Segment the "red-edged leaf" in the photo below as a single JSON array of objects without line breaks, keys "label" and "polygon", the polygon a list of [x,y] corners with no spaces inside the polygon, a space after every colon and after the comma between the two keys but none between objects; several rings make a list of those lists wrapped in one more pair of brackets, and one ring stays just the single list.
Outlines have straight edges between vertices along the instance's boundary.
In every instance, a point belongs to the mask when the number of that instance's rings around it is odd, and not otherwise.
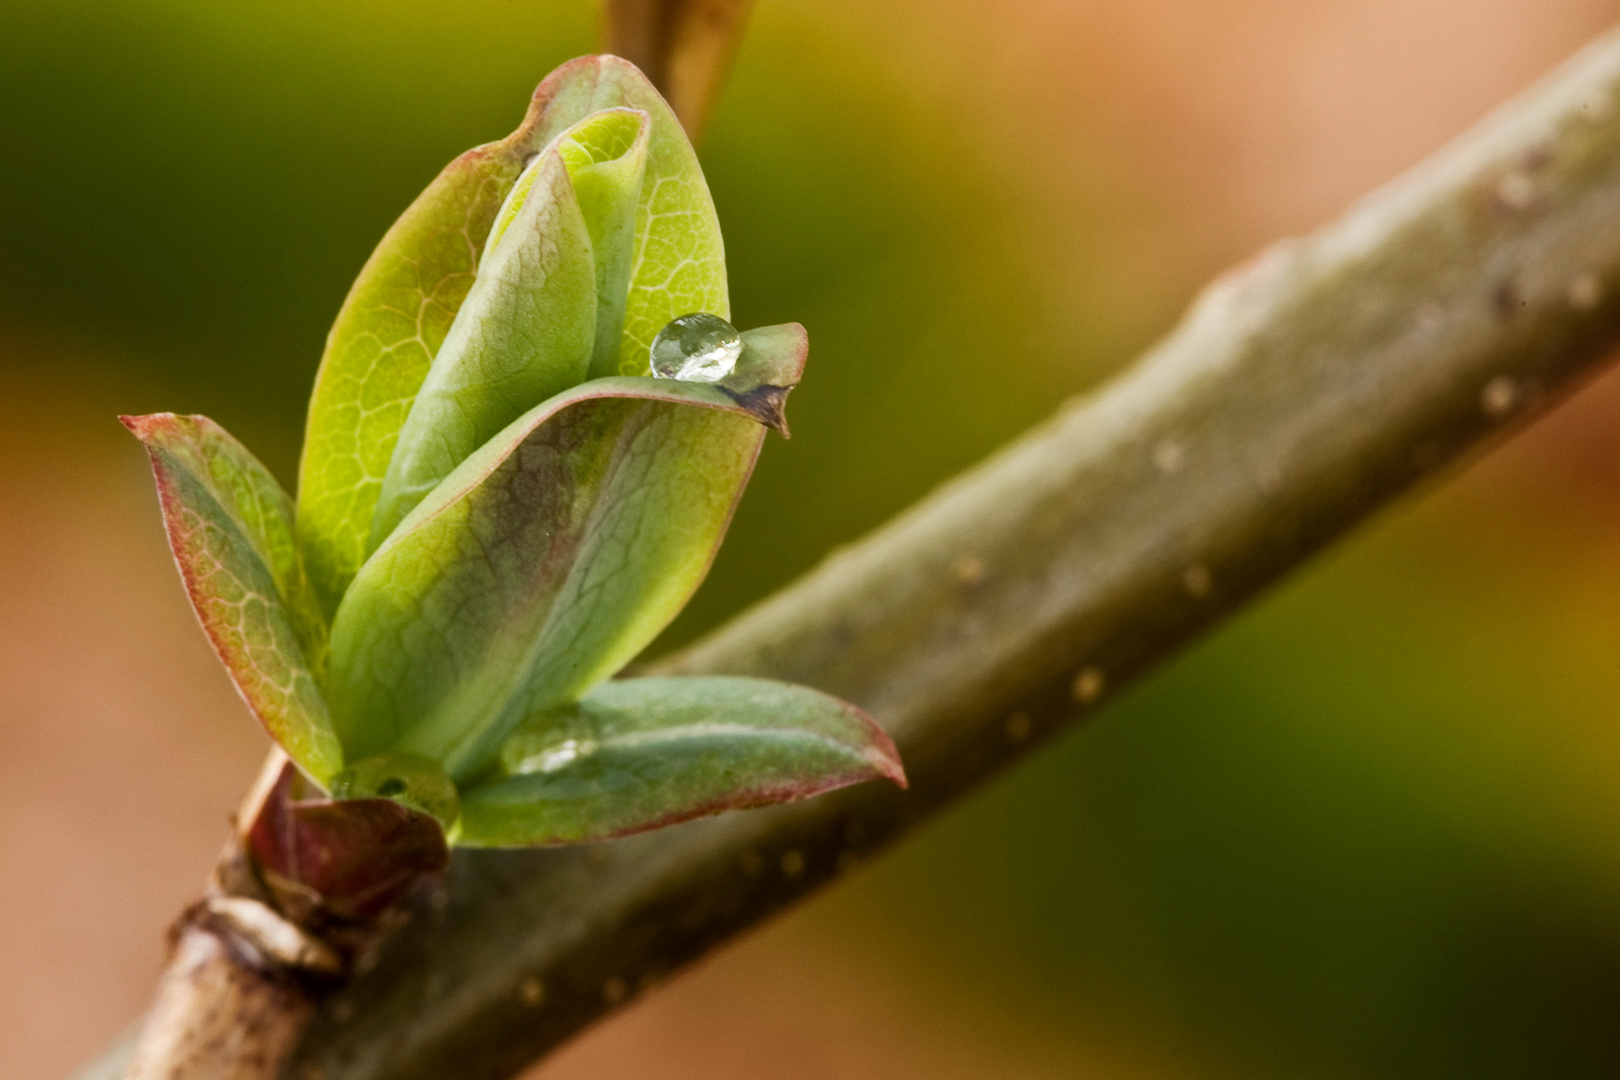
[{"label": "red-edged leaf", "polygon": [[292,542],[292,503],[265,468],[219,426],[203,416],[152,415],[120,418],[144,445],[151,460],[170,545],[195,612],[213,646],[245,701],[272,737],[309,774],[323,782],[342,765],[342,753],[304,645],[319,648],[320,625]]},{"label": "red-edged leaf", "polygon": [[905,787],[905,775],[892,741],[870,717],[852,705],[807,688],[751,678],[695,677],[631,679],[604,683],[572,707],[529,721],[502,749],[500,776],[463,794],[460,843],[469,846],[517,846],[576,842],[626,835],[713,813],[804,798],[862,781],[883,777]]}]

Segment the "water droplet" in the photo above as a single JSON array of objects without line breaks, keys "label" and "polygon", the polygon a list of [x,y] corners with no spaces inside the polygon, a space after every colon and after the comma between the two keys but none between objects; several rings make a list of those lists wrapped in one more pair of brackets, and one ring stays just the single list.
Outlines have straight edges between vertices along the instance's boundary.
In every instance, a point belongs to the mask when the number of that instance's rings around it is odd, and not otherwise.
[{"label": "water droplet", "polygon": [[654,377],[703,382],[716,382],[731,374],[742,352],[740,334],[731,324],[715,315],[699,312],[678,317],[665,326],[654,339],[650,349],[651,370]]},{"label": "water droplet", "polygon": [[543,774],[557,771],[595,752],[597,745],[593,740],[568,738],[554,744],[535,749],[508,765],[509,771],[515,775]]},{"label": "water droplet", "polygon": [[520,996],[524,1004],[530,1007],[537,1007],[543,1002],[545,994],[544,984],[538,977],[530,976],[522,981],[519,988]]}]

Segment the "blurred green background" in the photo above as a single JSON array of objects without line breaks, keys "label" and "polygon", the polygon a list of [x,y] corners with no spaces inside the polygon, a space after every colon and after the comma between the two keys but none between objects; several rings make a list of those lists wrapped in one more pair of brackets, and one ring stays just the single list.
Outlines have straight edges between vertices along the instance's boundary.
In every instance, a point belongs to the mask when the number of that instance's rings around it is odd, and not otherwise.
[{"label": "blurred green background", "polygon": [[[1620,384],[1609,378],[1487,460],[1386,515],[1188,654],[843,886],[569,1047],[540,1077],[1620,1077],[1620,526]],[[58,1077],[137,1015],[156,969],[161,926],[200,882],[261,746],[194,628],[166,561],[138,450],[111,421],[113,412],[201,411],[226,424],[291,483],[305,399],[326,327],[371,244],[445,160],[514,126],[541,75],[592,46],[594,13],[585,0],[238,0],[0,0],[0,734],[9,750],[0,766],[0,1073]],[[1122,365],[1170,325],[1199,282],[1268,239],[1309,228],[1450,136],[1619,17],[1620,4],[1595,0],[1014,0],[992,7],[959,0],[763,0],[702,155],[726,232],[738,325],[800,320],[811,330],[813,365],[793,404],[793,441],[772,440],[712,577],[663,644],[686,641],[851,541]]]}]

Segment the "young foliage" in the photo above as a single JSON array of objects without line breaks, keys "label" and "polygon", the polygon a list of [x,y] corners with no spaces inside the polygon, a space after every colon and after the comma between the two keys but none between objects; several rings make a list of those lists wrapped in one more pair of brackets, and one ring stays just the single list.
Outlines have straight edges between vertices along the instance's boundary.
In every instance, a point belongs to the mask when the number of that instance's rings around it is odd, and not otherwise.
[{"label": "young foliage", "polygon": [[530,160],[568,127],[603,109],[628,108],[647,113],[647,160],[636,206],[631,261],[635,277],[626,292],[617,368],[591,374],[646,374],[646,349],[667,320],[695,310],[730,318],[721,232],[695,155],[669,107],[634,66],[614,56],[583,57],[562,66],[542,82],[520,127],[504,140],[470,150],[448,165],[386,234],[353,285],[329,336],[311,401],[299,476],[298,527],[309,570],[328,616],[335,611],[343,591],[369,553],[373,514],[400,429],[477,273],[485,242],[511,187]]},{"label": "young foliage", "polygon": [[[253,834],[265,870],[304,886],[312,865],[353,887],[363,865],[426,865],[422,828],[482,846],[560,843],[615,836],[714,812],[797,798],[878,776],[905,783],[892,742],[861,710],[809,689],[741,678],[609,680],[672,620],[706,574],[770,426],[786,434],[784,399],[802,375],[808,347],[802,326],[731,330],[721,235],[697,160],[667,105],[631,65],[609,56],[568,63],[542,83],[523,125],[511,136],[455,160],[388,232],[360,275],[334,326],[312,398],[296,509],[261,465],[210,420],[163,415],[125,419],[150,452],[173,548],[198,615],[250,707],[320,793],[284,802],[274,833]],[[363,852],[397,834],[413,853],[401,863],[370,863]],[[692,365],[666,366],[670,350],[691,349]]]},{"label": "young foliage", "polygon": [[170,546],[198,619],[241,695],[267,731],[310,776],[323,783],[341,767],[343,755],[309,657],[320,653],[325,633],[293,542],[292,502],[265,468],[229,434],[205,417],[158,415],[120,418],[145,446],[153,469]]},{"label": "young foliage", "polygon": [[879,775],[904,784],[903,772],[893,748],[868,715],[844,702],[806,688],[751,677],[636,678],[603,683],[575,704],[533,717],[503,744],[496,776],[475,788],[462,809],[460,843],[479,846],[509,846],[627,834],[721,810],[780,802]]}]

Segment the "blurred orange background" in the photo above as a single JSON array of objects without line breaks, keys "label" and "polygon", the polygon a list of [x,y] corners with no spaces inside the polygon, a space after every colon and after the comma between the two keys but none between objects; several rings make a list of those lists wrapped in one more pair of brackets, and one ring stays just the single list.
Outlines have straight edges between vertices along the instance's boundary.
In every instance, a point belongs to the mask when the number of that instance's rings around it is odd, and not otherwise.
[{"label": "blurred orange background", "polygon": [[[1620,380],[1610,375],[1494,454],[1397,507],[1108,710],[834,890],[673,981],[557,1054],[530,1078],[893,1080],[983,1077],[1617,1077],[1620,1061]],[[0,601],[0,1075],[63,1078],[139,1016],[160,966],[164,926],[197,891],[265,746],[194,624],[166,553],[142,456],[112,415],[162,409],[209,412],[289,480],[321,335],[372,242],[444,160],[515,125],[532,85],[559,61],[591,48],[592,11],[582,0],[391,1],[60,0],[50,6],[0,3]],[[727,235],[739,324],[803,320],[815,344],[790,443],[772,442],[713,577],[664,644],[689,638],[793,577],[1120,366],[1170,326],[1201,280],[1274,238],[1309,230],[1420,159],[1620,19],[1614,0],[891,0],[761,0],[703,156]]]}]

